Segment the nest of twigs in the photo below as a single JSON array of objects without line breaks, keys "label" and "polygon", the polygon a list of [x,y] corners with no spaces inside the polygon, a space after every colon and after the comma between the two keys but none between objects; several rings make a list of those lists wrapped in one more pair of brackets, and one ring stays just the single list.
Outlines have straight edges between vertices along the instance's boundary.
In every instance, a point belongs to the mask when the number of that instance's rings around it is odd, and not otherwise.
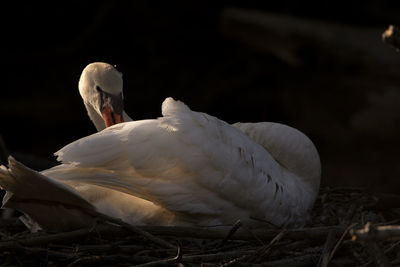
[{"label": "nest of twigs", "polygon": [[333,189],[323,188],[313,210],[312,222],[304,228],[296,229],[268,229],[250,230],[238,222],[229,229],[149,226],[138,227],[115,223],[98,222],[89,229],[81,229],[69,232],[57,233],[30,233],[17,218],[0,220],[0,266],[130,266],[134,265],[149,266],[317,266],[400,266],[400,224],[399,196],[394,195],[372,194],[360,189],[340,188]]}]

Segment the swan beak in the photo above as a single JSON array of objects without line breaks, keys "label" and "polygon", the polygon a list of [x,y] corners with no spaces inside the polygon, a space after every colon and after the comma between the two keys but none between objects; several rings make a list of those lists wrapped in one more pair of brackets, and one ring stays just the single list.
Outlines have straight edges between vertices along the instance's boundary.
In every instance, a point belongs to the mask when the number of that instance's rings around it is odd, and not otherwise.
[{"label": "swan beak", "polygon": [[124,120],[122,114],[117,114],[117,113],[113,111],[113,109],[110,105],[106,105],[102,111],[102,116],[106,126],[106,128],[116,124],[124,122]]},{"label": "swan beak", "polygon": [[102,92],[101,95],[101,111],[100,109],[106,127],[109,127],[116,124],[124,122],[123,115],[123,109],[124,111],[123,102],[123,97],[121,92],[121,94],[116,96],[116,95],[109,94]]}]

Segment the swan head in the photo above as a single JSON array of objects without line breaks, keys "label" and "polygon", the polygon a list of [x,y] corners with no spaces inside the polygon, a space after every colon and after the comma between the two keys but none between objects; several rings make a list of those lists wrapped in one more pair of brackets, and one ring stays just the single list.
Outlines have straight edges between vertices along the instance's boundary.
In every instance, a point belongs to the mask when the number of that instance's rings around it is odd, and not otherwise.
[{"label": "swan head", "polygon": [[124,108],[123,103],[123,85],[122,74],[113,66],[107,63],[99,62],[95,62],[86,66],[82,72],[79,82],[79,91],[90,116],[98,130],[105,128],[124,121],[123,112]]}]

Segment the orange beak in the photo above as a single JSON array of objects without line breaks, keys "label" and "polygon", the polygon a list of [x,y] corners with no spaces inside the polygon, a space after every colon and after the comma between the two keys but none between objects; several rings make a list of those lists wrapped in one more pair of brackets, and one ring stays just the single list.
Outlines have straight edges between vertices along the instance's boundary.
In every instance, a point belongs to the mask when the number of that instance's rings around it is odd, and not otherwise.
[{"label": "orange beak", "polygon": [[106,105],[104,109],[102,111],[102,116],[106,126],[106,128],[116,124],[124,122],[124,120],[122,114],[123,113],[119,114],[115,113],[110,105]]}]

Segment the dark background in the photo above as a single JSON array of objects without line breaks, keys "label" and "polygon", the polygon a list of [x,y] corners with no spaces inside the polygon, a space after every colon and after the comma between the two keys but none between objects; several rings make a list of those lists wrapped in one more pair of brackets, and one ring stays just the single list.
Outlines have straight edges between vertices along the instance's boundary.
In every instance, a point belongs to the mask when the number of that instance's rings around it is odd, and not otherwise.
[{"label": "dark background", "polygon": [[19,3],[3,8],[3,80],[0,101],[1,127],[0,132],[10,152],[29,166],[39,169],[46,167],[48,160],[53,161],[52,153],[74,140],[95,132],[82,103],[77,86],[81,71],[89,62],[102,61],[114,64],[123,73],[126,111],[135,120],[160,116],[160,107],[164,98],[170,96],[183,101],[194,110],[209,113],[230,123],[237,122],[275,121],[294,126],[309,135],[320,151],[323,167],[323,184],[334,186],[363,186],[374,190],[399,192],[400,184],[399,146],[400,126],[400,54],[380,40],[380,36],[389,24],[400,24],[400,1],[341,1],[325,0],[313,1],[275,1],[217,1],[208,3],[201,1],[141,1],[53,4]]}]

